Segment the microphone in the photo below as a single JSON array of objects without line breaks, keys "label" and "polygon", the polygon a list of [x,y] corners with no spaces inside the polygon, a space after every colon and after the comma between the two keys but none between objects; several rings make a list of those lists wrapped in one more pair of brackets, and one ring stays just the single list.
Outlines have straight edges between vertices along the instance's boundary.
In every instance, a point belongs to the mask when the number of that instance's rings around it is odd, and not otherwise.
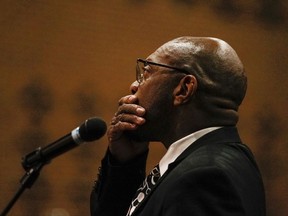
[{"label": "microphone", "polygon": [[105,122],[101,119],[95,117],[88,119],[78,127],[73,130],[68,134],[52,143],[42,148],[40,147],[34,151],[28,154],[22,158],[22,166],[26,171],[32,168],[40,163],[45,164],[49,162],[54,158],[78,146],[84,142],[93,141],[99,139],[106,133],[107,127]]}]

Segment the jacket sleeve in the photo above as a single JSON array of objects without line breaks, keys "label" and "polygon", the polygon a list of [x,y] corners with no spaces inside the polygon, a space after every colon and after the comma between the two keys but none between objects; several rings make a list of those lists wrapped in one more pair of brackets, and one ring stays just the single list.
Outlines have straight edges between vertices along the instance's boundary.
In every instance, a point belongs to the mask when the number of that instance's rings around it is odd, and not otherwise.
[{"label": "jacket sleeve", "polygon": [[145,173],[146,161],[148,153],[147,152],[133,160],[128,162],[129,163],[121,164],[117,163],[112,157],[108,150],[106,154],[101,162],[101,166],[99,169],[98,178],[95,182],[90,198],[90,208],[91,216],[125,216],[127,212],[132,199],[136,191],[141,183],[145,177]]}]

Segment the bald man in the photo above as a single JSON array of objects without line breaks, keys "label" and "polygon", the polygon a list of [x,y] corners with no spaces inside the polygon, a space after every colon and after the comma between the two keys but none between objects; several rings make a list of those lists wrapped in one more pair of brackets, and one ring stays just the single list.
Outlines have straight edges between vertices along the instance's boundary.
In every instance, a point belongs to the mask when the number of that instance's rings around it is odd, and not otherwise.
[{"label": "bald man", "polygon": [[[119,106],[115,115],[112,119],[107,134],[109,142],[108,149],[101,166],[95,186],[91,194],[91,215],[96,216],[206,216],[265,216],[265,198],[262,179],[253,155],[247,146],[242,143],[236,127],[238,120],[238,109],[245,95],[247,84],[247,80],[242,63],[233,48],[222,40],[214,38],[198,37],[180,37],[166,43],[145,59],[137,59],[136,80],[131,86],[131,95],[124,96],[119,101]],[[150,141],[157,141],[163,143],[167,151],[159,163],[146,178],[145,169]]]}]

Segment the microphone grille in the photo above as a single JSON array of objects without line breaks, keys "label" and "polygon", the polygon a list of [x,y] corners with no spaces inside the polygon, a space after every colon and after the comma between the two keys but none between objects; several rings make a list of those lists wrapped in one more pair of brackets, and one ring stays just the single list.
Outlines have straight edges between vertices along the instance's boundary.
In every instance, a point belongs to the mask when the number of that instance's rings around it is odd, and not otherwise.
[{"label": "microphone grille", "polygon": [[85,120],[85,121],[79,128],[79,132],[80,136],[83,141],[92,141],[96,140],[100,138],[106,133],[107,127],[106,123],[101,119],[96,117],[95,117]]}]

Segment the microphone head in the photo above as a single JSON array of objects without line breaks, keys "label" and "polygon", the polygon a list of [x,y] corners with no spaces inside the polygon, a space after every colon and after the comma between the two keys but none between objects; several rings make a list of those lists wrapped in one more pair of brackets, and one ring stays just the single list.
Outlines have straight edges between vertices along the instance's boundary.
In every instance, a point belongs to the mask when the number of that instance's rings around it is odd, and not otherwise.
[{"label": "microphone head", "polygon": [[106,123],[101,119],[96,117],[94,117],[86,120],[79,128],[79,133],[82,140],[86,142],[87,141],[92,141],[96,140],[100,138],[106,133],[107,127]]}]

